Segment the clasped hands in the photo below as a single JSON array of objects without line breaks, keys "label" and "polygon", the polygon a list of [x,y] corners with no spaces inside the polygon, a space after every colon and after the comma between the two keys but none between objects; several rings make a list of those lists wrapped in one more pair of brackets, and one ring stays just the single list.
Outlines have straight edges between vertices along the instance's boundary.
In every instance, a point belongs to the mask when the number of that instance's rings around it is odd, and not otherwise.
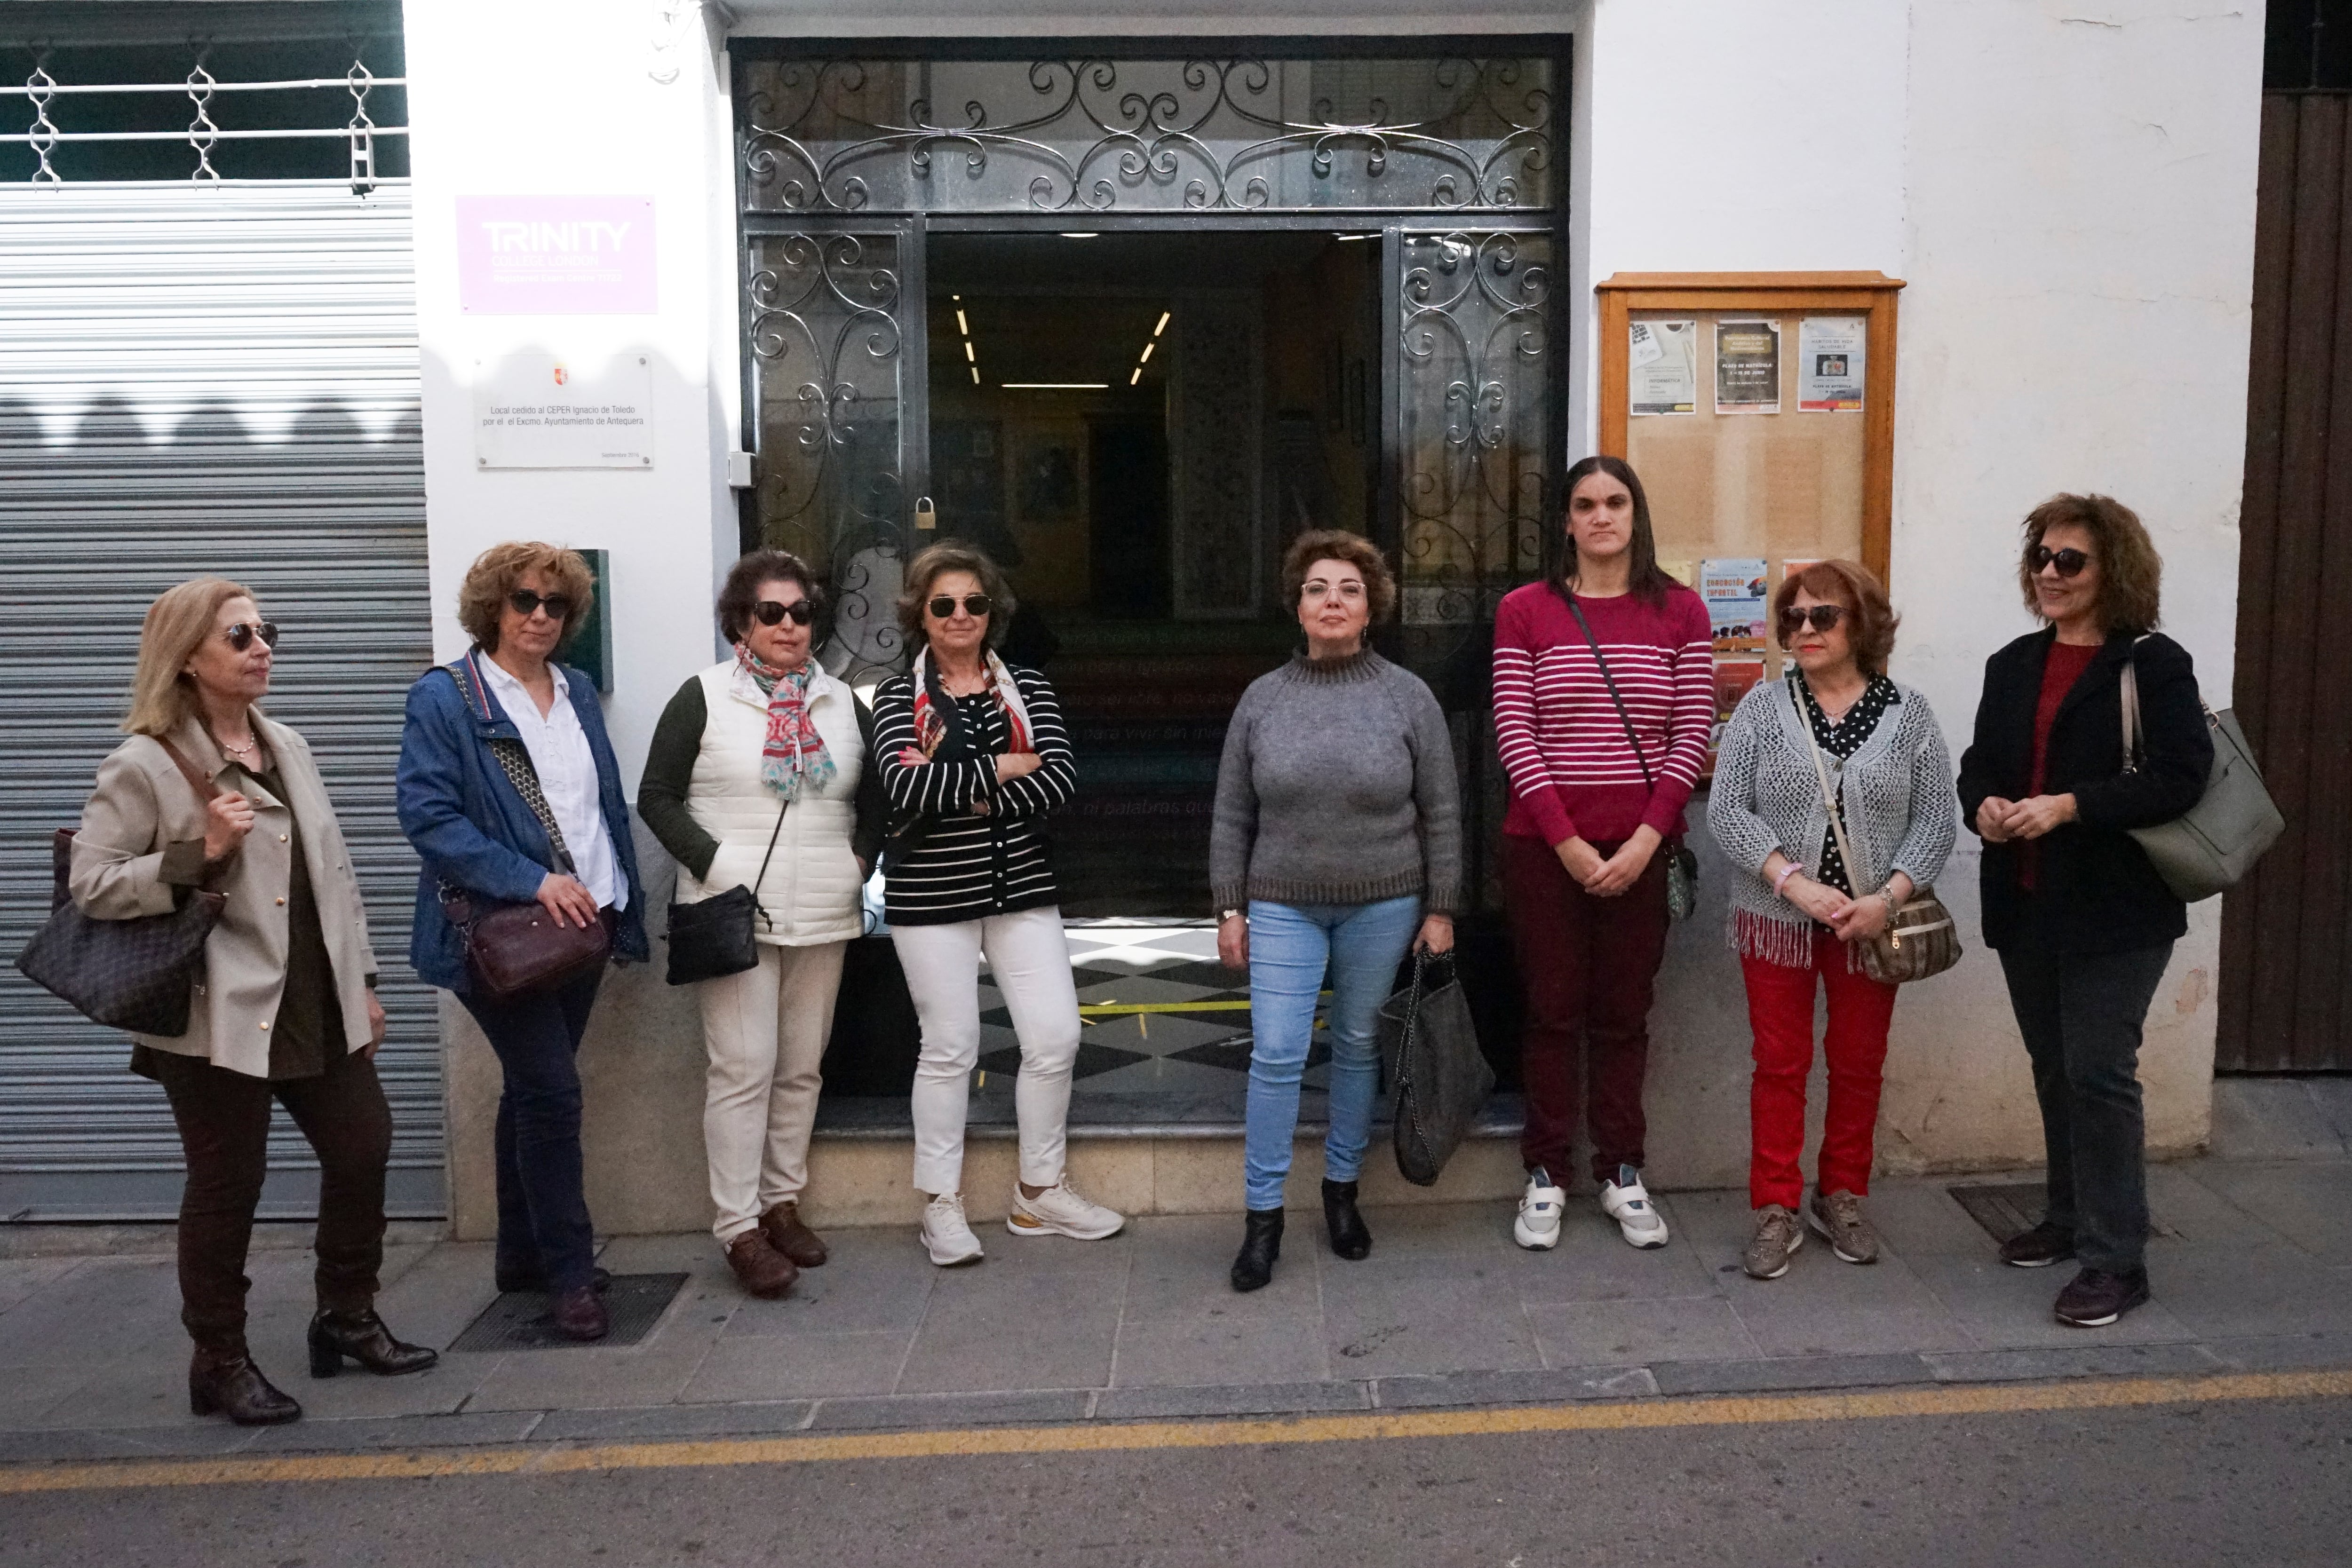
[{"label": "clasped hands", "polygon": [[1998,797],[1986,797],[1978,809],[1975,824],[1982,840],[1995,843],[2038,839],[2062,825],[2080,821],[2077,799],[2072,792],[2056,795],[2042,795],[2015,801]]},{"label": "clasped hands", "polygon": [[1613,853],[1604,859],[1593,846],[1580,837],[1571,837],[1554,847],[1564,868],[1587,893],[1597,897],[1617,897],[1632,888],[1643,873],[1663,840],[1656,829],[1643,824]]}]

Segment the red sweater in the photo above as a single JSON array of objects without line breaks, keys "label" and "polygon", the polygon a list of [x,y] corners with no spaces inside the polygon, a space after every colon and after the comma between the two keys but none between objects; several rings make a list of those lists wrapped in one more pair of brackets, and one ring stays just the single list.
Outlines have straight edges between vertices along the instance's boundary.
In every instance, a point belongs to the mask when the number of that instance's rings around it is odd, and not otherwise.
[{"label": "red sweater", "polygon": [[1549,583],[1516,589],[1498,606],[1492,671],[1497,747],[1512,788],[1504,831],[1556,845],[1576,836],[1594,843],[1621,841],[1644,823],[1671,840],[1683,835],[1683,810],[1704,765],[1714,709],[1711,628],[1700,597],[1677,584],[1657,608],[1633,595],[1577,599],[1600,643],[1647,761],[1652,783],[1648,786],[1599,668],[1574,617]]}]

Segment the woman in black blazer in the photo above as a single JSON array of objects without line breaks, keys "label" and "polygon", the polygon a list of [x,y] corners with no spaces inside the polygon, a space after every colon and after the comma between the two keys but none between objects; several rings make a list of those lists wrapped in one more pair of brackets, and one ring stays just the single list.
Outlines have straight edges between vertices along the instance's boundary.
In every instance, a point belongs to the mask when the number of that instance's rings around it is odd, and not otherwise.
[{"label": "woman in black blazer", "polygon": [[[1972,741],[1961,761],[1958,789],[1965,819],[1982,839],[1981,891],[1985,942],[1999,952],[2034,1076],[2047,1146],[2048,1208],[2042,1222],[2001,1247],[2003,1261],[2029,1268],[2078,1258],[2082,1270],[2056,1300],[2057,1317],[2072,1326],[2104,1326],[2147,1300],[2143,1115],[2137,1064],[2143,1021],[2187,914],[2128,831],[2181,816],[2202,794],[2213,752],[2189,653],[2152,629],[2158,620],[2161,561],[2136,514],[2109,497],[2059,495],[2027,517],[2020,579],[2027,603],[2048,625],[2005,646],[1990,659]],[[2122,673],[2136,670],[2142,740],[2136,765],[2123,754]]]}]

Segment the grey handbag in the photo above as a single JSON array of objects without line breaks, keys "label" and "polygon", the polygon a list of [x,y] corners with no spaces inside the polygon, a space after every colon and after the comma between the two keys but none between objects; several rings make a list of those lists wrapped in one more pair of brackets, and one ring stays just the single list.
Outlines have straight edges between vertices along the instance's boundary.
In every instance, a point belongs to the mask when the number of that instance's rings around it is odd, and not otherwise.
[{"label": "grey handbag", "polygon": [[1379,1014],[1379,1037],[1383,1061],[1397,1089],[1392,1143],[1401,1175],[1418,1186],[1434,1185],[1447,1161],[1467,1134],[1496,1080],[1479,1047],[1469,1007],[1451,955],[1415,953],[1412,982],[1388,998]]},{"label": "grey handbag", "polygon": [[[2236,885],[2284,830],[2284,820],[2266,789],[2245,737],[2231,709],[2218,713],[2200,702],[2213,741],[2213,761],[2203,795],[2188,812],[2168,822],[2126,831],[2142,847],[2167,886],[2184,902],[2196,903]],[[2136,666],[2127,659],[2121,675],[2124,772],[2137,772],[2143,750]]]}]

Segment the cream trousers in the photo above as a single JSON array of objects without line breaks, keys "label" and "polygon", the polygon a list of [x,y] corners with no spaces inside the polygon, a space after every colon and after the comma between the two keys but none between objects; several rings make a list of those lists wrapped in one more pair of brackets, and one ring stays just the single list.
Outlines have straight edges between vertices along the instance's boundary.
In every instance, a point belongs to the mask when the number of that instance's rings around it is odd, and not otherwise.
[{"label": "cream trousers", "polygon": [[949,925],[891,927],[891,935],[920,1023],[921,1043],[911,1098],[915,1140],[914,1186],[924,1194],[960,1192],[971,1074],[978,1060],[981,1028],[977,986],[979,961],[984,954],[1020,1040],[1021,1063],[1014,1089],[1022,1181],[1033,1186],[1050,1186],[1063,1176],[1067,1110],[1081,1026],[1068,949],[1058,908],[1049,907]]},{"label": "cream trousers", "polygon": [[829,1036],[846,941],[800,946],[759,945],[759,964],[752,969],[699,983],[700,1003],[709,1061],[704,1127],[717,1239],[724,1245],[756,1226],[761,1214],[781,1203],[796,1200],[807,1183],[806,1156],[821,1087],[820,1066]]}]

